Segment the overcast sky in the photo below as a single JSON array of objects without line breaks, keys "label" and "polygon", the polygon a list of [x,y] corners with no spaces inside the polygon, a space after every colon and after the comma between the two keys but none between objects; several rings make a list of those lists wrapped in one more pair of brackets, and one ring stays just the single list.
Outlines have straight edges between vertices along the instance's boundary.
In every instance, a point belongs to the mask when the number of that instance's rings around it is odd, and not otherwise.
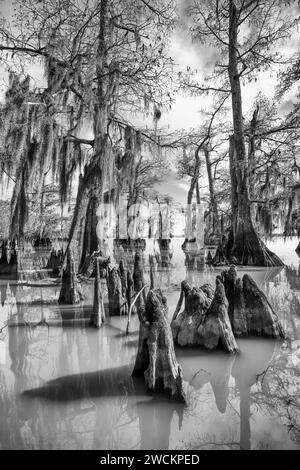
[{"label": "overcast sky", "polygon": [[[179,2],[181,25],[177,27],[172,36],[170,44],[170,54],[173,58],[176,65],[177,71],[186,71],[187,66],[198,70],[198,78],[201,80],[205,75],[211,71],[214,63],[214,51],[206,45],[201,45],[191,42],[184,14],[182,7],[187,3],[181,0]],[[195,97],[189,97],[178,94],[172,109],[169,113],[163,113],[160,121],[160,125],[171,130],[195,128],[201,126],[201,109],[208,109],[211,98]],[[251,110],[256,95],[261,91],[266,96],[272,98],[277,81],[276,72],[271,75],[267,72],[261,73],[257,76],[257,81],[246,85],[242,88],[243,98],[243,108],[245,116]],[[298,52],[300,48],[300,41],[298,35],[294,35],[291,39],[280,46],[283,53],[289,53]],[[288,93],[280,107],[281,113],[288,112],[296,98],[295,88]],[[9,0],[0,1],[0,8],[2,15],[7,18],[11,17],[12,11],[12,2]],[[42,67],[37,65],[30,70],[30,74],[36,78],[37,84],[41,84],[43,77]],[[3,72],[3,68],[0,64],[0,72],[2,72],[2,79],[0,93],[0,97],[3,96],[7,82],[7,77]],[[181,186],[178,190],[180,194],[180,201],[184,196],[186,185]]]},{"label": "overcast sky", "polygon": [[[184,8],[186,1],[179,0],[179,9],[180,23],[172,36],[170,46],[170,53],[176,65],[177,71],[186,71],[188,66],[198,71],[198,76],[200,80],[213,69],[214,61],[214,51],[206,45],[191,42],[188,30],[188,26],[185,21]],[[210,98],[184,96],[180,94],[176,96],[176,100],[171,111],[167,114],[163,114],[160,124],[175,129],[197,127],[201,121],[200,111],[210,102]],[[255,97],[259,91],[263,92],[266,96],[271,98],[274,93],[274,89],[276,85],[276,72],[271,75],[267,72],[263,72],[257,76],[257,81],[249,84],[243,87],[243,107],[245,115],[251,109]],[[289,53],[298,52],[300,48],[300,42],[299,35],[294,35],[291,39],[280,46],[283,53]],[[13,5],[11,0],[0,0],[0,10],[3,17],[10,18],[13,10]],[[43,79],[43,72],[41,66],[31,66],[31,75],[35,77],[37,83],[40,84]],[[293,90],[286,96],[282,106],[282,111],[287,111],[295,99],[295,90]],[[1,68],[2,76],[0,92],[0,96],[3,100],[3,94],[7,85],[7,76],[3,72],[3,68]],[[295,7],[295,14],[299,13],[299,7]]]}]

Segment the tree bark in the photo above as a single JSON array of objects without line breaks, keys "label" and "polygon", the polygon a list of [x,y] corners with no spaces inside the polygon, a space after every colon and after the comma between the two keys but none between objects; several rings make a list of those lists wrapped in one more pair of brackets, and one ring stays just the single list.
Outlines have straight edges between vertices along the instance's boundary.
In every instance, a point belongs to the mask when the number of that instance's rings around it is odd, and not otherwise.
[{"label": "tree bark", "polygon": [[83,235],[83,239],[82,252],[80,263],[80,268],[84,265],[86,258],[94,252],[98,250],[98,239],[96,231],[97,223],[97,210],[99,202],[99,198],[100,194],[99,193],[98,198],[96,194],[91,194],[88,204],[85,222],[85,226]]},{"label": "tree bark", "polygon": [[193,231],[193,226],[192,215],[193,211],[192,209],[194,192],[196,192],[196,199],[198,204],[200,204],[200,195],[198,182],[200,173],[200,166],[201,162],[199,157],[200,147],[198,147],[195,152],[195,160],[194,173],[191,179],[190,187],[188,192],[187,199],[187,206],[186,229],[186,234],[185,241],[182,247],[184,250],[190,240],[192,242],[196,241],[192,235]]},{"label": "tree bark", "polygon": [[229,270],[222,272],[222,279],[224,283],[227,298],[229,302],[229,306],[228,310],[233,330],[235,336],[241,337],[254,336],[262,336],[270,338],[285,338],[284,330],[278,317],[265,295],[258,287],[253,279],[249,275],[245,274],[242,280],[237,277],[236,267],[231,266]]},{"label": "tree bark", "polygon": [[166,300],[163,296],[160,290],[150,290],[148,294],[143,319],[140,324],[138,352],[133,372],[134,376],[142,375],[145,379],[146,389],[151,393],[163,393],[175,400],[186,403],[186,398],[183,386],[183,381],[182,370],[176,359],[171,329],[168,321]]},{"label": "tree bark", "polygon": [[85,167],[84,174],[80,177],[75,207],[69,235],[69,240],[68,247],[72,246],[78,257],[78,261],[82,264],[87,254],[87,247],[84,247],[84,240],[86,241],[91,252],[94,251],[96,243],[95,206],[101,203],[103,184],[103,170],[106,160],[110,156],[108,151],[109,147],[107,131],[108,117],[108,105],[109,97],[106,93],[109,84],[105,82],[105,67],[107,55],[106,33],[108,18],[108,0],[100,0],[100,23],[97,48],[96,70],[97,80],[97,87],[95,95],[93,123],[94,139],[93,155],[91,160]]},{"label": "tree bark", "polygon": [[[172,332],[175,343],[181,346],[193,346],[197,345],[199,340],[198,333],[198,329],[202,318],[207,311],[211,303],[213,296],[213,288],[208,284],[198,288],[191,288],[187,282],[183,281],[181,285],[181,294],[171,324]],[[184,312],[179,313],[184,298],[185,304]]]},{"label": "tree bark", "polygon": [[110,264],[108,267],[107,280],[108,294],[108,298],[109,316],[118,316],[127,314],[127,298],[123,294],[123,288],[120,273],[117,267],[112,267]]},{"label": "tree bark", "polygon": [[[281,260],[265,246],[259,237],[254,228],[251,217],[251,205],[249,195],[249,183],[245,142],[243,118],[242,105],[238,52],[238,25],[239,17],[236,5],[234,0],[229,0],[229,58],[228,73],[231,89],[233,124],[234,133],[232,141],[230,138],[230,168],[232,188],[232,221],[231,232],[225,247],[225,256],[229,262],[239,265],[272,266],[279,266],[283,264]],[[214,265],[222,262],[218,252],[214,260]]]},{"label": "tree bark", "polygon": [[225,293],[224,285],[219,277],[216,278],[216,288],[214,296],[210,306],[206,314],[201,318],[201,322],[198,328],[198,333],[199,337],[198,344],[209,350],[215,349],[221,346],[229,353],[234,354],[239,351],[232,330],[228,314],[228,302]]},{"label": "tree bark", "polygon": [[[191,288],[186,281],[182,281],[181,294],[172,321],[171,326],[174,339],[179,346],[201,346],[212,351],[221,345],[227,352],[232,353],[238,352],[238,348],[234,338],[228,313],[228,302],[225,293],[224,286],[219,276],[216,281],[216,289],[214,293],[210,284],[206,284],[199,288]],[[185,300],[185,307],[183,312],[179,313],[184,298]]]},{"label": "tree bark", "polygon": [[[134,269],[133,274],[134,288],[135,294],[138,294],[141,290],[146,284],[144,277],[143,261],[142,256],[140,251],[136,251],[134,262]],[[139,297],[136,302],[136,306],[137,312],[139,316],[140,322],[142,316],[145,309],[146,297],[145,288],[142,293]]]},{"label": "tree bark", "polygon": [[62,304],[75,304],[80,302],[83,298],[80,285],[77,280],[75,263],[72,251],[68,248],[67,257],[67,262],[66,267],[63,271],[61,288],[59,297],[58,302]]},{"label": "tree bark", "polygon": [[210,158],[210,153],[206,146],[204,150],[205,156],[207,173],[209,186],[210,202],[210,208],[212,216],[212,228],[211,226],[212,232],[211,234],[214,238],[218,239],[220,235],[220,223],[218,211],[218,207],[216,198],[215,194],[214,181],[212,173],[212,168]]}]

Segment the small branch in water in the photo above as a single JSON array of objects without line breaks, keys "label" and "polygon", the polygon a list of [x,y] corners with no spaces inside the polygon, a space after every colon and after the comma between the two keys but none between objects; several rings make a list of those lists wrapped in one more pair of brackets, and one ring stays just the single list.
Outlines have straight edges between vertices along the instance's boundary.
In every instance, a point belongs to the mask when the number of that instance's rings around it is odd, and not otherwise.
[{"label": "small branch in water", "polygon": [[273,367],[274,366],[270,365],[261,373],[256,375],[256,382],[258,382],[259,378],[262,377],[261,384],[263,384],[263,382],[267,373],[269,369]]},{"label": "small branch in water", "polygon": [[204,372],[208,375],[210,376],[212,374],[210,373],[204,369],[203,370],[202,368],[198,370],[193,376],[190,382],[191,385],[193,381],[200,372]]},{"label": "small branch in water", "polygon": [[137,294],[134,299],[130,306],[130,308],[128,314],[128,320],[126,330],[126,335],[130,334],[129,333],[129,326],[131,318],[131,314],[133,307],[135,304],[137,300],[140,295],[148,285],[147,284],[143,286]]},{"label": "small branch in water", "polygon": [[184,292],[181,284],[181,288],[180,297],[178,301],[177,305],[172,318],[172,322],[176,319],[180,311],[183,301],[184,296]]}]

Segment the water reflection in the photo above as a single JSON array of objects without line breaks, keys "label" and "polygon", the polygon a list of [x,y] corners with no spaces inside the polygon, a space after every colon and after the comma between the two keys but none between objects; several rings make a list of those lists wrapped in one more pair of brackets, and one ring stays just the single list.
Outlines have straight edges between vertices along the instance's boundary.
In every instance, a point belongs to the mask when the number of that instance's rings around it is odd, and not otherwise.
[{"label": "water reflection", "polygon": [[[261,339],[239,340],[241,355],[231,356],[218,352],[210,354],[197,349],[177,349],[176,354],[183,368],[190,404],[186,408],[159,397],[151,397],[145,393],[144,384],[137,379],[131,379],[131,369],[137,348],[138,326],[137,317],[132,318],[131,335],[125,336],[126,318],[113,318],[99,331],[86,327],[85,319],[91,300],[90,286],[86,286],[89,297],[86,303],[77,308],[59,310],[47,300],[57,296],[57,287],[35,287],[2,280],[1,289],[0,318],[2,322],[10,316],[21,322],[34,319],[37,324],[43,319],[61,318],[60,326],[16,326],[5,329],[0,339],[3,345],[0,363],[0,448],[110,449],[225,448],[300,448],[299,417],[300,403],[297,395],[300,385],[300,345],[299,341],[300,295],[297,282],[299,259],[297,264],[279,269],[253,268],[250,273],[265,292],[278,312],[288,333],[288,340],[282,343]],[[167,293],[170,316],[173,312],[178,298],[180,281],[186,277],[196,286],[210,281],[213,285],[220,270],[204,266],[191,268],[185,265],[186,254],[180,248],[180,242],[173,240],[166,249],[152,242],[145,247],[146,274],[149,274],[149,254],[158,253],[155,264],[156,280]],[[129,266],[134,253],[122,248]],[[33,298],[46,300],[43,304],[32,305],[28,302]],[[77,317],[76,327],[69,321]]]}]

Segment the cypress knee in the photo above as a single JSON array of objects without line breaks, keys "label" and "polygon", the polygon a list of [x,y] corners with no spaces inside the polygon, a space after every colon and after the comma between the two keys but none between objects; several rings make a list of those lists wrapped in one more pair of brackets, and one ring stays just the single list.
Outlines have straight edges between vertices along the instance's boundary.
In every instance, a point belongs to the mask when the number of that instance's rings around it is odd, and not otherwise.
[{"label": "cypress knee", "polygon": [[138,350],[133,375],[144,375],[146,387],[150,393],[163,393],[175,400],[186,403],[186,398],[183,386],[182,370],[176,359],[172,334],[167,315],[167,307],[166,300],[163,296],[160,290],[155,290],[151,289],[148,294],[146,301],[144,316],[144,320],[140,322],[139,341]]}]

